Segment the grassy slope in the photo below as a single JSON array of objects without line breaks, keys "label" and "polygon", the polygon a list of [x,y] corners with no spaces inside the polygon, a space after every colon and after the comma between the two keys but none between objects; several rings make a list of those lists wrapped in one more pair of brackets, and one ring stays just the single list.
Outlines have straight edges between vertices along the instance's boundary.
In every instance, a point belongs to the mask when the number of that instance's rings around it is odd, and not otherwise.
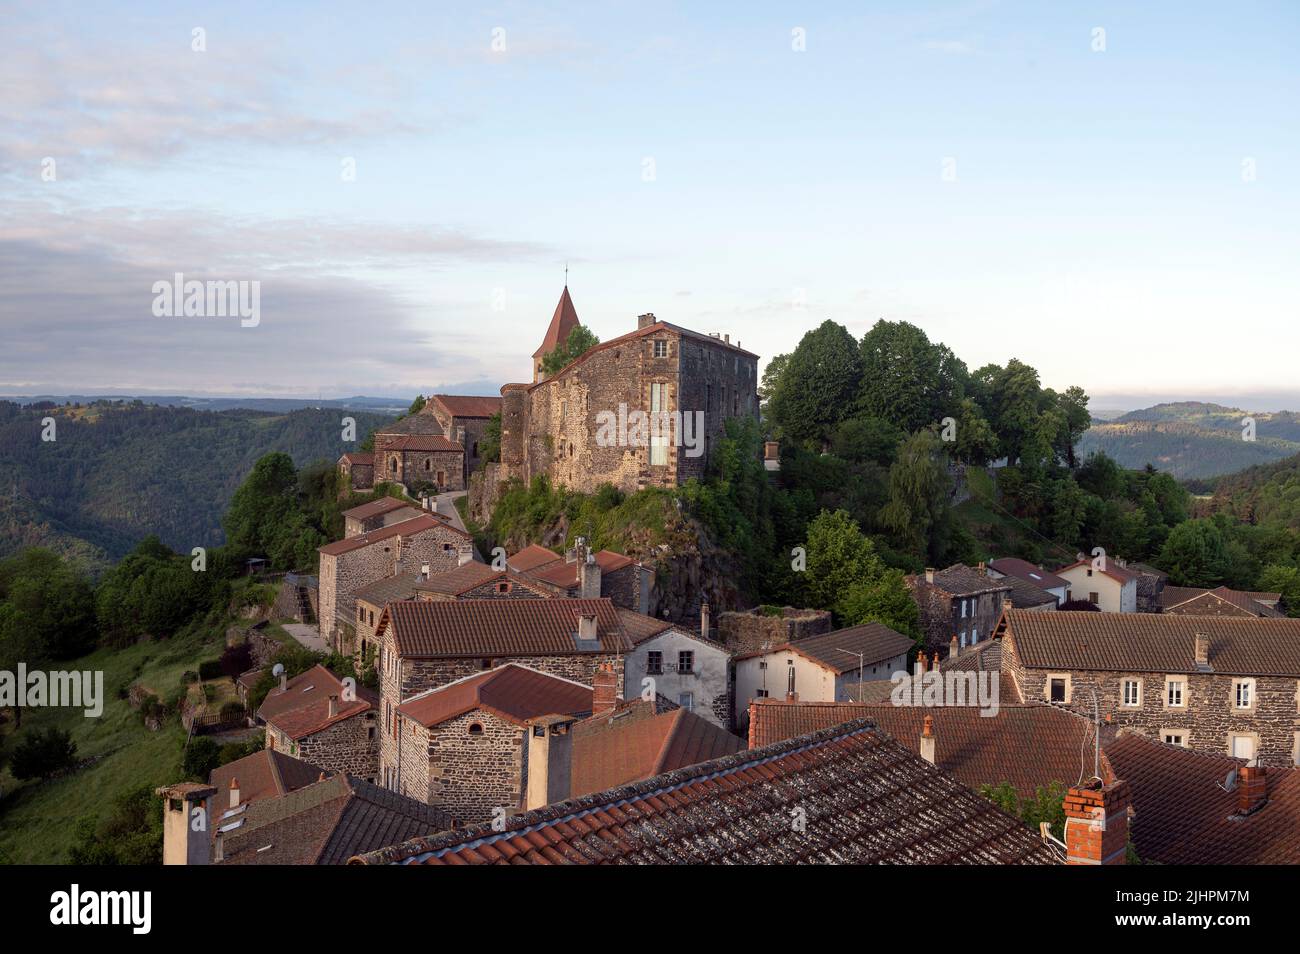
[{"label": "grassy slope", "polygon": [[[66,852],[74,840],[76,821],[85,816],[104,819],[118,795],[142,785],[159,785],[179,780],[184,731],[177,718],[169,718],[159,732],[150,732],[126,700],[117,698],[118,688],[139,680],[164,695],[179,687],[182,673],[196,668],[199,661],[217,656],[221,647],[220,637],[213,632],[175,637],[170,641],[141,643],[122,650],[102,649],[73,662],[59,664],[63,669],[104,670],[104,711],[99,719],[86,718],[80,709],[27,709],[23,715],[23,732],[29,727],[53,725],[73,733],[79,759],[102,756],[95,764],[47,782],[16,783],[6,770],[0,773],[0,859],[19,864],[66,863]],[[0,727],[11,747],[12,722]]]}]

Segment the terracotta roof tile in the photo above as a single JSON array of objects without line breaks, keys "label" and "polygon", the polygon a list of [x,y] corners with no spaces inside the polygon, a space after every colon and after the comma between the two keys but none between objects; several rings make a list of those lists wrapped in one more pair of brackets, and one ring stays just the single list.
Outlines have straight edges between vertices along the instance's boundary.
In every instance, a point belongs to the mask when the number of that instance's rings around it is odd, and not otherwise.
[{"label": "terracotta roof tile", "polygon": [[1030,562],[1017,558],[1002,558],[989,562],[989,567],[1005,576],[1019,579],[1041,588],[1069,588],[1070,584],[1065,580]]},{"label": "terracotta roof tile", "polygon": [[498,396],[464,396],[439,394],[431,396],[430,401],[439,404],[450,416],[464,418],[490,418],[500,411],[502,406],[502,398]]},{"label": "terracotta roof tile", "polygon": [[465,447],[439,434],[416,434],[398,437],[383,444],[383,451],[395,450],[428,452],[443,451],[450,451],[463,453]]},{"label": "terracotta roof tile", "polygon": [[[541,599],[523,598],[451,601],[415,601],[390,604],[385,611],[385,619],[390,621],[399,654],[407,657],[546,655],[591,652],[626,652],[632,648],[610,599]],[[594,615],[596,619],[596,639],[591,646],[578,643],[579,616]]]},{"label": "terracotta roof tile", "polygon": [[562,344],[566,343],[572,330],[580,324],[578,317],[566,284],[563,290],[541,344],[533,355],[534,359],[540,358]]},{"label": "terracotta roof tile", "polygon": [[416,583],[415,588],[418,592],[436,594],[442,596],[458,596],[493,581],[507,582],[525,589],[539,598],[551,598],[553,593],[529,578],[509,571],[494,570],[490,565],[472,561],[452,570],[433,575],[427,580]]},{"label": "terracotta roof tile", "polygon": [[526,720],[552,714],[587,715],[592,711],[592,688],[517,664],[511,663],[448,684],[410,698],[397,708],[400,713],[426,727],[437,725],[475,709],[486,709],[511,722],[522,725]]},{"label": "terracotta roof tile", "polygon": [[405,508],[415,511],[414,516],[418,516],[421,509],[411,502],[386,496],[349,509],[343,512],[343,517],[359,520],[365,520]]},{"label": "terracotta roof tile", "polygon": [[[529,575],[558,587],[571,588],[579,585],[579,566],[577,562],[555,561],[529,571]],[[630,557],[607,550],[603,550],[594,554],[595,561],[600,567],[603,574],[609,574],[628,566],[634,562]]]},{"label": "terracotta roof tile", "polygon": [[512,570],[519,573],[527,573],[539,567],[561,560],[560,555],[549,549],[536,544],[530,544],[514,554],[507,557],[506,564]]},{"label": "terracotta roof tile", "polygon": [[869,623],[807,637],[767,649],[736,656],[737,661],[789,649],[837,673],[843,673],[859,669],[859,653],[863,654],[860,661],[867,666],[889,660],[910,650],[915,644],[914,640],[879,623]]}]

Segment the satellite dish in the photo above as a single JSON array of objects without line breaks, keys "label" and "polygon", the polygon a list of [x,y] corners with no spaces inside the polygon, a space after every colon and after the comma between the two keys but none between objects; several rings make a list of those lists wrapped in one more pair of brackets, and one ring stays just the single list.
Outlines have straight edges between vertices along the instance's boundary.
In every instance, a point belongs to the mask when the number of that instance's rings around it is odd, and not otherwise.
[{"label": "satellite dish", "polygon": [[278,663],[273,667],[272,674],[275,677],[279,677],[284,673],[285,669],[283,664]]},{"label": "satellite dish", "polygon": [[1236,784],[1238,771],[1235,767],[1227,773],[1224,781],[1219,787],[1226,792],[1232,792]]}]

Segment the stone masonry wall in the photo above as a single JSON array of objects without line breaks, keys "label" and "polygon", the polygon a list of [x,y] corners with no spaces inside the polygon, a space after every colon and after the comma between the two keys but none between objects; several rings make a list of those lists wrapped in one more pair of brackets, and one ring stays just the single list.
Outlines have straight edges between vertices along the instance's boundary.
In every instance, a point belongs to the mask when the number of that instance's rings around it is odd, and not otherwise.
[{"label": "stone masonry wall", "polygon": [[830,611],[784,607],[780,617],[767,616],[756,610],[718,613],[717,624],[719,642],[735,653],[744,653],[759,650],[808,636],[819,635],[833,631]]},{"label": "stone masonry wall", "polygon": [[372,782],[378,778],[379,736],[377,714],[373,709],[335,723],[316,733],[301,739],[296,743],[270,725],[267,726],[268,747],[318,766],[328,771],[342,771]]},{"label": "stone masonry wall", "polygon": [[[516,813],[522,804],[526,757],[524,729],[485,710],[475,710],[428,730],[426,762],[428,767],[428,803],[446,810],[453,816],[469,824],[491,820],[494,808],[504,809],[507,815]],[[481,732],[471,734],[470,726],[480,726]]]}]

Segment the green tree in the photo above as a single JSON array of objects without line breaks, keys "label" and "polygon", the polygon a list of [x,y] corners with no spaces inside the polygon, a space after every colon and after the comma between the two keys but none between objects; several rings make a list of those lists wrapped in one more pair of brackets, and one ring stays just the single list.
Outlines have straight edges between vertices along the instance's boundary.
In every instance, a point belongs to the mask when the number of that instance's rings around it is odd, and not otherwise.
[{"label": "green tree", "polygon": [[501,412],[497,410],[488,421],[484,428],[483,434],[479,441],[479,454],[481,459],[486,462],[499,462],[501,446],[501,427],[502,423]]},{"label": "green tree", "polygon": [[1277,592],[1281,594],[1283,603],[1288,614],[1293,617],[1300,616],[1300,568],[1293,566],[1271,564],[1264,567],[1259,576],[1256,584],[1260,592]]},{"label": "green tree", "polygon": [[47,778],[75,764],[77,747],[69,732],[52,727],[27,731],[13,751],[11,758],[11,774],[17,779]]},{"label": "green tree", "polygon": [[599,339],[586,327],[580,324],[573,328],[565,342],[542,357],[542,371],[549,376],[554,375],[599,343]]},{"label": "green tree", "polygon": [[1202,518],[1183,522],[1171,531],[1158,558],[1159,566],[1169,574],[1170,581],[1176,585],[1198,587],[1214,587],[1222,584],[1229,569],[1229,558],[1223,534],[1212,520]]},{"label": "green tree", "polygon": [[[767,414],[781,435],[823,450],[835,428],[851,414],[862,373],[860,356],[853,338],[843,326],[828,320],[804,335],[799,344],[783,363],[779,378],[772,385]],[[767,373],[773,373],[770,364]]]},{"label": "green tree", "polygon": [[419,413],[427,404],[425,396],[421,394],[414,399],[405,416],[409,416]]},{"label": "green tree", "polygon": [[893,322],[880,320],[865,334],[860,344],[861,368],[860,407],[866,412],[883,419],[906,432],[911,432],[939,424],[941,418],[954,411],[964,394],[967,370],[945,345],[932,343],[921,329],[907,322]]},{"label": "green tree", "polygon": [[48,658],[63,659],[81,655],[94,645],[93,598],[89,582],[78,570],[51,551],[40,548],[29,548],[16,555],[0,562],[0,657],[15,657],[14,662],[23,659],[29,663]]},{"label": "green tree", "polygon": [[1034,831],[1038,831],[1041,823],[1046,822],[1053,836],[1063,842],[1065,820],[1064,801],[1068,788],[1061,782],[1054,781],[1045,786],[1036,787],[1034,797],[1022,799],[1016,789],[1008,781],[995,785],[984,785],[979,788],[979,793],[991,801],[1004,811],[1019,818]]},{"label": "green tree", "polygon": [[933,431],[925,430],[914,434],[901,444],[897,458],[889,472],[889,500],[881,510],[881,520],[903,547],[915,554],[924,555],[933,563],[943,553],[948,541],[945,536],[950,518],[949,495],[951,484],[940,439]]},{"label": "green tree", "polygon": [[806,543],[806,569],[803,577],[806,594],[812,605],[821,608],[833,608],[853,584],[873,582],[883,576],[886,569],[871,540],[863,534],[857,524],[845,510],[823,511],[808,525]]},{"label": "green tree", "polygon": [[285,520],[297,507],[297,475],[291,458],[286,453],[272,452],[258,460],[250,474],[235,492],[223,521],[228,542],[233,546],[254,553],[267,550],[267,542],[274,532],[275,527]]},{"label": "green tree", "polygon": [[163,833],[163,805],[161,797],[156,795],[151,784],[124,793],[115,800],[106,819],[97,823],[93,816],[78,820],[75,829],[76,840],[69,850],[69,863],[76,865],[160,865],[162,861]]},{"label": "green tree", "polygon": [[887,567],[875,579],[851,584],[835,605],[836,614],[843,624],[850,626],[873,622],[880,623],[902,634],[920,639],[918,606],[906,584],[902,571]]}]

